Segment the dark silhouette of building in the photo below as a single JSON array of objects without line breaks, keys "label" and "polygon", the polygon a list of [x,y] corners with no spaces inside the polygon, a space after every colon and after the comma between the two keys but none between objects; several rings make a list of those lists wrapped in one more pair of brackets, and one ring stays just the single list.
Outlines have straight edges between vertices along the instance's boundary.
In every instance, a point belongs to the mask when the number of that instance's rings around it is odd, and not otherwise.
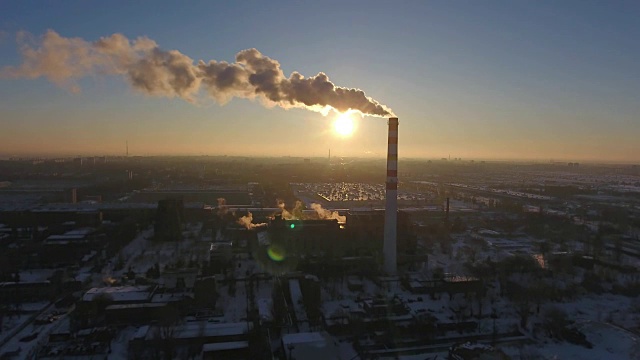
[{"label": "dark silhouette of building", "polygon": [[156,216],[154,229],[155,231],[155,239],[163,241],[180,241],[182,234],[182,226],[184,219],[184,202],[180,199],[165,199],[159,201]]}]

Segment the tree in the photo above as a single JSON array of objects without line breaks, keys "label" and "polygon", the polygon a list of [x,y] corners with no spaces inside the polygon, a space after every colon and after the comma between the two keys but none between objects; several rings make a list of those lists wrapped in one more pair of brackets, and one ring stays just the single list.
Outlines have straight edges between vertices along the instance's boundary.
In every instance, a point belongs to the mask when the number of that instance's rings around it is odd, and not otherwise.
[{"label": "tree", "polygon": [[615,258],[617,262],[621,262],[622,258],[623,250],[623,243],[622,236],[616,236],[614,242],[614,244]]},{"label": "tree", "polygon": [[604,241],[601,234],[599,229],[599,231],[592,239],[592,249],[593,253],[592,254],[594,258],[594,259],[598,259],[602,253],[604,249]]},{"label": "tree", "polygon": [[538,245],[538,249],[542,255],[544,257],[551,249],[551,245],[548,240],[543,240],[536,245]]},{"label": "tree", "polygon": [[92,301],[91,302],[93,306],[94,311],[98,314],[103,314],[106,307],[113,302],[113,298],[110,294],[106,293],[100,293],[93,297]]},{"label": "tree", "polygon": [[174,354],[175,348],[175,332],[180,319],[178,310],[169,304],[163,308],[159,318],[158,325],[155,330],[155,337],[160,343],[164,358],[168,360],[175,358]]},{"label": "tree", "polygon": [[127,278],[130,280],[135,279],[136,273],[133,271],[131,266],[129,266],[127,274]]},{"label": "tree", "polygon": [[543,326],[546,331],[548,336],[555,338],[559,337],[563,329],[569,326],[571,323],[568,318],[567,312],[557,307],[550,307],[544,312],[543,317]]},{"label": "tree", "polygon": [[517,313],[520,317],[520,326],[522,329],[526,329],[528,323],[528,319],[530,314],[530,306],[529,297],[525,295],[525,296],[520,297],[516,304],[516,311]]},{"label": "tree", "polygon": [[457,233],[462,232],[466,230],[466,227],[459,216],[456,216],[454,219],[451,229],[452,232]]}]

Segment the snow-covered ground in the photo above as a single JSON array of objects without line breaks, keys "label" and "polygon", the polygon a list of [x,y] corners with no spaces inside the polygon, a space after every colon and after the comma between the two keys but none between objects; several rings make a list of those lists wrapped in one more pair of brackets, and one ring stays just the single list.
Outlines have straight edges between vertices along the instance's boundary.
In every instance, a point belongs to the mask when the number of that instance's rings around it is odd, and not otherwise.
[{"label": "snow-covered ground", "polygon": [[565,342],[559,342],[551,340],[547,340],[534,344],[518,347],[509,346],[501,348],[505,353],[515,359],[525,358],[532,359],[565,360],[574,360],[631,359],[640,359],[640,338],[635,334],[623,329],[607,323],[586,321],[578,325],[578,328],[586,335],[586,339],[592,344],[592,348],[590,348]]},{"label": "snow-covered ground", "polygon": [[[180,259],[186,263],[193,260],[198,263],[208,259],[209,253],[209,243],[199,240],[197,234],[200,232],[201,224],[188,225],[188,227],[184,234],[184,240],[177,242],[160,242],[152,240],[153,234],[153,228],[147,229],[141,232],[115,256],[111,260],[104,268],[101,275],[93,277],[93,286],[103,286],[110,283],[114,280],[119,279],[131,269],[137,274],[145,274],[147,270],[157,264],[163,269],[167,265],[175,264]],[[120,262],[123,266],[116,270],[116,266]],[[193,238],[190,234],[196,234]]]},{"label": "snow-covered ground", "polygon": [[24,303],[20,305],[20,308],[23,313],[19,314],[12,314],[4,315],[2,321],[2,327],[0,335],[0,343],[4,342],[7,337],[12,335],[15,331],[15,329],[22,326],[31,319],[36,317],[38,313],[48,307],[51,304],[48,302],[38,302],[34,303]]},{"label": "snow-covered ground", "polygon": [[120,331],[116,336],[116,338],[112,341],[111,352],[108,356],[108,359],[113,360],[124,359],[128,359],[128,349],[129,341],[134,335],[138,329],[137,327],[129,326]]},{"label": "snow-covered ground", "polygon": [[[51,323],[37,325],[34,323],[29,324],[16,333],[7,343],[2,346],[1,354],[7,351],[14,351],[20,348],[19,358],[27,359],[32,357],[41,346],[47,343],[49,334],[55,330],[63,326],[68,326],[68,319],[66,314],[62,314],[58,319]],[[45,312],[53,311],[54,307],[51,305],[44,308]]]}]

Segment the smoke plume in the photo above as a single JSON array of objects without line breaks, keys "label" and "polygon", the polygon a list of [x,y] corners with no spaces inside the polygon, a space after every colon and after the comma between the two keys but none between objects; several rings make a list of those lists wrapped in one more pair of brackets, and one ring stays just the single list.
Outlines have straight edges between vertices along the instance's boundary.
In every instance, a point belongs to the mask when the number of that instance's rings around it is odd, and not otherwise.
[{"label": "smoke plume", "polygon": [[281,213],[282,219],[289,220],[295,220],[295,217],[286,209],[284,201],[280,199],[277,199],[277,206],[281,209]]},{"label": "smoke plume", "polygon": [[226,204],[226,199],[224,198],[217,198],[217,204],[218,202],[217,211],[217,215],[221,218],[222,218],[227,214],[228,210],[228,208]]},{"label": "smoke plume", "polygon": [[254,48],[241,51],[237,54],[235,62],[194,60],[176,50],[162,50],[152,39],[141,37],[131,40],[119,33],[91,42],[78,38],[65,38],[50,29],[38,39],[25,32],[18,33],[17,40],[23,60],[19,66],[2,68],[0,77],[34,79],[43,77],[56,84],[73,92],[79,92],[78,80],[89,75],[121,75],[135,90],[149,95],[173,98],[177,97],[189,102],[195,102],[199,94],[204,92],[220,104],[224,104],[234,97],[259,100],[269,106],[275,105],[286,109],[299,108],[325,113],[332,109],[342,112],[353,110],[372,116],[385,117],[394,115],[391,109],[369,97],[360,89],[335,86],[323,72],[307,78],[295,71],[288,78],[281,69],[279,62],[264,55]]},{"label": "smoke plume", "polygon": [[244,226],[249,230],[258,227],[266,226],[268,224],[264,223],[254,224],[253,221],[253,216],[251,212],[247,212],[249,213],[245,216],[240,217],[237,221],[238,224]]},{"label": "smoke plume", "polygon": [[294,219],[303,219],[303,215],[304,205],[301,200],[300,202],[299,200],[295,202],[294,210],[293,208],[292,213]]},{"label": "smoke plume", "polygon": [[323,208],[321,204],[316,203],[312,203],[311,208],[316,211],[317,214],[320,219],[334,219],[341,223],[345,223],[346,221],[346,216],[341,216],[337,211],[333,211],[329,210]]},{"label": "smoke plume", "polygon": [[295,206],[290,213],[286,208],[285,202],[281,199],[277,199],[277,205],[281,210],[281,215],[284,220],[299,220],[303,219],[303,213],[304,205],[300,200],[296,201]]}]

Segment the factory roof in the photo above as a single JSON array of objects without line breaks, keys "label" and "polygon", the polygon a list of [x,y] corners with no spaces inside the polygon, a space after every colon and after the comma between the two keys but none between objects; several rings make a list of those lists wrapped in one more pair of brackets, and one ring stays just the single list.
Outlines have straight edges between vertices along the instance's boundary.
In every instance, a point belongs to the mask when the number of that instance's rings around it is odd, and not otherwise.
[{"label": "factory roof", "polygon": [[304,333],[300,333],[284,335],[282,338],[282,343],[287,359],[307,359],[312,360],[319,359],[341,359],[339,348],[336,342],[332,340],[328,334],[316,332],[306,332]]},{"label": "factory roof", "polygon": [[154,290],[155,290],[154,286],[123,286],[121,287],[110,287],[92,288],[86,292],[82,299],[84,301],[92,301],[102,294],[109,296],[113,302],[142,302],[140,301],[148,302],[150,299]]},{"label": "factory roof", "polygon": [[132,339],[144,339],[149,331],[150,327],[149,325],[144,325],[137,329],[135,333],[132,337]]},{"label": "factory roof", "polygon": [[230,350],[244,349],[249,347],[248,341],[236,341],[232,342],[210,343],[203,345],[202,350],[204,352],[210,352]]},{"label": "factory roof", "polygon": [[184,339],[202,337],[223,337],[236,336],[248,334],[250,329],[248,324],[244,322],[240,323],[213,323],[205,321],[199,321],[195,322],[189,322],[175,328],[175,338],[180,339]]},{"label": "factory roof", "polygon": [[272,308],[272,300],[269,298],[262,298],[257,301],[258,309],[259,314],[261,321],[272,321],[273,319],[271,308]]},{"label": "factory roof", "polygon": [[84,228],[80,228],[69,231],[63,234],[53,235],[48,236],[45,240],[45,242],[49,243],[64,244],[86,240],[88,236],[95,231],[95,228],[86,227]]},{"label": "factory roof", "polygon": [[110,305],[105,308],[105,310],[116,310],[133,309],[154,308],[159,308],[163,307],[167,305],[167,303],[139,303],[135,304],[126,304]]},{"label": "factory roof", "polygon": [[300,333],[288,334],[283,336],[282,341],[285,346],[293,344],[293,345],[297,344],[319,342],[325,342],[325,339],[321,333],[317,332],[308,332],[304,333]]}]

